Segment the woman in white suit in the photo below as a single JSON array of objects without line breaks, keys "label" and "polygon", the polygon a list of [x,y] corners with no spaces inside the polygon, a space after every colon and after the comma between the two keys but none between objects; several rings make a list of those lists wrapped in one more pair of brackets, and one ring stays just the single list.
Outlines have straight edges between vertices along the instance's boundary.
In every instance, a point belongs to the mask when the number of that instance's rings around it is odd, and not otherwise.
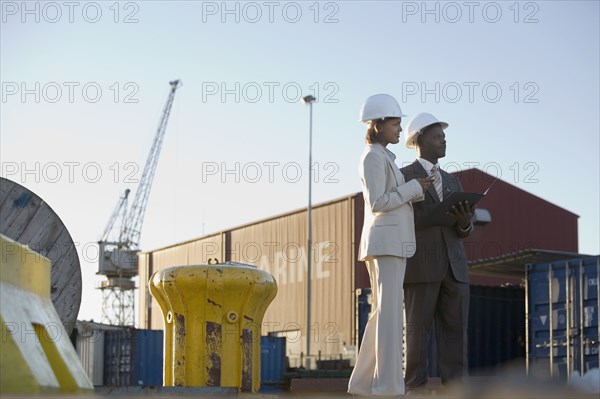
[{"label": "woman in white suit", "polygon": [[365,215],[358,260],[365,261],[369,272],[373,296],[372,313],[365,330],[355,366],[348,385],[348,392],[357,395],[373,396],[403,395],[405,391],[403,372],[403,283],[406,266],[406,259],[416,252],[412,202],[422,200],[424,189],[432,182],[428,179],[415,179],[407,183],[395,162],[395,155],[385,147],[399,142],[402,112],[396,100],[387,94],[378,94],[368,98],[361,108],[361,121],[369,124],[366,137],[367,144],[360,161],[359,172],[365,204]]}]

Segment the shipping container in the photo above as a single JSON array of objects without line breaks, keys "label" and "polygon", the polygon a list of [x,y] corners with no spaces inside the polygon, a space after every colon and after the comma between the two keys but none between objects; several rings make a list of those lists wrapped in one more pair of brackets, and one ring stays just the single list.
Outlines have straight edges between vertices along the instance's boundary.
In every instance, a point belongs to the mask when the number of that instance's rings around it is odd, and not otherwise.
[{"label": "shipping container", "polygon": [[360,349],[364,333],[370,314],[372,307],[372,288],[360,288],[356,290],[357,299],[356,300],[357,305],[356,308],[356,318],[357,334],[356,334],[358,338],[357,343],[357,348]]},{"label": "shipping container", "polygon": [[105,331],[104,356],[104,386],[162,386],[163,368],[163,330],[138,330],[131,328],[123,328],[116,331]]},{"label": "shipping container", "polygon": [[527,368],[530,373],[548,375],[566,380],[575,369],[582,374],[599,365],[600,355],[599,347],[600,327],[598,320],[600,289],[598,278],[600,274],[600,256],[546,263],[532,264],[527,266]]},{"label": "shipping container", "polygon": [[468,357],[470,374],[483,374],[492,373],[495,367],[519,358],[524,363],[526,350],[525,345],[525,288],[518,286],[488,286],[470,285],[469,323],[468,328]]},{"label": "shipping container", "polygon": [[[470,374],[484,375],[492,372],[493,368],[509,361],[520,358],[524,360],[525,352],[525,301],[524,288],[511,286],[506,287],[470,285],[469,323],[468,328],[468,354],[469,370]],[[359,335],[361,339],[371,310],[371,289],[366,289],[357,290],[359,304],[357,314]],[[428,362],[427,369],[429,377],[438,377],[437,362],[437,348],[434,322],[428,336]]]},{"label": "shipping container", "polygon": [[147,386],[163,386],[163,355],[164,335],[162,330],[137,330],[136,352],[135,371],[136,379],[134,385]]},{"label": "shipping container", "polygon": [[103,385],[104,362],[104,331],[100,330],[93,330],[88,333],[80,334],[76,334],[75,349],[81,361],[83,368],[94,386],[99,386]]},{"label": "shipping container", "polygon": [[261,337],[261,384],[272,385],[282,384],[285,382],[284,378],[284,374],[286,370],[286,341],[285,337],[278,337],[273,334]]},{"label": "shipping container", "polygon": [[94,386],[100,386],[104,385],[104,340],[106,331],[116,331],[123,328],[122,327],[92,322],[94,321],[83,321],[77,320],[71,335],[71,340],[81,361],[83,367]]}]

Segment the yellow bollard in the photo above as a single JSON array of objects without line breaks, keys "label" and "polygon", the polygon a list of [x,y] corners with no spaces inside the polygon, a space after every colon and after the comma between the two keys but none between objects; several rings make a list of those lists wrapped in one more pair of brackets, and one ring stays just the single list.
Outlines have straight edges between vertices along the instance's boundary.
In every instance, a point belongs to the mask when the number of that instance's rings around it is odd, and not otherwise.
[{"label": "yellow bollard", "polygon": [[0,234],[0,322],[2,330],[2,337],[0,345],[0,394],[23,393],[72,393],[93,392],[93,387],[84,370],[66,331],[50,299],[50,260]]},{"label": "yellow bollard", "polygon": [[262,319],[267,308],[277,293],[277,285],[272,275],[253,266],[231,262],[220,264],[174,267],[156,272],[150,279],[149,290],[162,309],[165,327],[164,386],[207,386],[236,387],[244,391],[258,392],[260,385],[260,343]]}]

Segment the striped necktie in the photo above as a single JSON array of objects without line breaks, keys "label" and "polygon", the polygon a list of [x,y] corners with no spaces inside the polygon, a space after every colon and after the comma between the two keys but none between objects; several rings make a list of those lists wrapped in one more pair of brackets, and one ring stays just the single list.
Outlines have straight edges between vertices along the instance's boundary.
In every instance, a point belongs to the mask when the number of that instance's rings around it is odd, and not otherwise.
[{"label": "striped necktie", "polygon": [[443,196],[442,179],[439,167],[435,164],[431,170],[431,175],[436,177],[433,183],[435,189],[440,200],[441,201],[443,201]]}]

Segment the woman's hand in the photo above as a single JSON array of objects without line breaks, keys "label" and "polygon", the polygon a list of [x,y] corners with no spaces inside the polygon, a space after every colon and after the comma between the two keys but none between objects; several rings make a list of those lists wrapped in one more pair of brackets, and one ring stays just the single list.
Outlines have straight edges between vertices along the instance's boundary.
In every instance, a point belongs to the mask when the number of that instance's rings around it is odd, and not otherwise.
[{"label": "woman's hand", "polygon": [[435,178],[434,176],[428,176],[430,177],[415,179],[418,181],[422,188],[423,192],[431,185]]}]

